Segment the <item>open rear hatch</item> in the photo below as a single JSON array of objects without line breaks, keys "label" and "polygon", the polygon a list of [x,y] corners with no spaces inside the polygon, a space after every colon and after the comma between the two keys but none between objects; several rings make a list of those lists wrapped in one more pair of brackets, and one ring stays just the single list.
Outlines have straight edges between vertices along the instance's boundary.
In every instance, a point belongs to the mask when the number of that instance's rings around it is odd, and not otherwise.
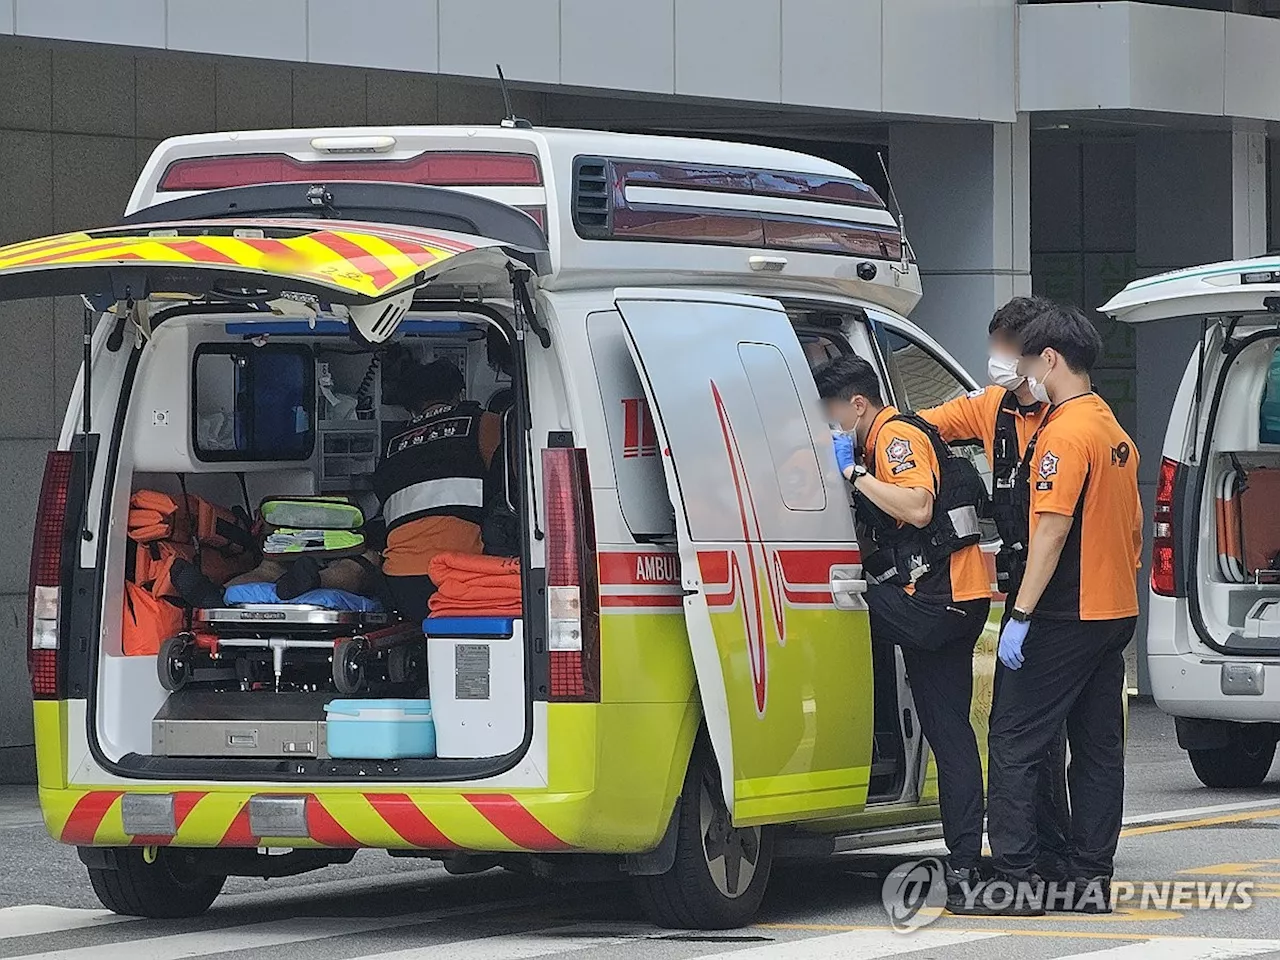
[{"label": "open rear hatch", "polygon": [[1199,326],[1200,342],[1192,359],[1195,387],[1187,422],[1170,426],[1185,438],[1182,451],[1162,461],[1156,500],[1152,588],[1159,595],[1187,598],[1190,617],[1200,639],[1219,654],[1280,656],[1280,523],[1276,506],[1280,485],[1280,260],[1268,258],[1200,266],[1133,282],[1099,310],[1117,320],[1134,324],[1177,319]]},{"label": "open rear hatch", "polygon": [[[411,225],[390,225],[332,219],[225,216],[239,205],[213,193],[187,202],[212,211],[209,219],[139,223],[43,238],[0,248],[0,299],[76,295],[85,298],[85,372],[79,389],[85,415],[72,449],[89,445],[107,453],[93,462],[84,457],[84,488],[93,491],[87,510],[66,522],[79,528],[63,542],[81,544],[77,560],[65,563],[59,584],[42,608],[59,626],[42,637],[67,636],[73,622],[92,636],[104,636],[103,617],[120,617],[119,609],[107,609],[107,537],[95,533],[116,529],[109,512],[122,485],[130,482],[119,451],[137,358],[163,321],[177,313],[290,318],[304,334],[318,323],[348,322],[352,337],[369,349],[392,338],[410,312],[430,314],[455,303],[458,314],[499,315],[487,302],[510,302],[517,330],[527,324],[538,330],[526,282],[546,264],[545,240],[523,213],[487,211],[530,245]],[[395,774],[418,779],[471,779],[508,770],[527,749],[532,728],[522,619],[499,630],[488,620],[473,632],[455,620],[437,632],[448,651],[469,674],[440,686],[469,685],[502,708],[507,733],[490,738],[496,749],[453,761],[457,769],[446,771],[409,760],[400,762]],[[99,685],[99,650],[60,651],[52,640],[63,674],[69,657],[81,655],[89,693],[89,744],[100,764],[127,777],[344,779],[367,775],[360,761],[342,763],[325,759],[323,724],[316,728],[313,705],[296,718],[283,698],[264,711],[262,721],[300,722],[285,755],[297,748],[299,760],[246,759],[233,761],[148,755],[142,750],[108,757],[101,748],[96,722],[112,705],[94,698],[123,698],[129,683]],[[125,331],[136,345],[115,416],[104,419],[92,393],[95,356],[120,347]],[[205,719],[220,727],[213,737],[258,737],[252,730],[225,732],[220,725],[236,721],[238,693],[207,709],[196,700],[166,703],[156,720]],[[515,350],[515,418],[522,436],[528,412],[522,351]],[[261,625],[282,619],[272,612],[245,607],[240,617]],[[530,597],[527,538],[521,547],[522,596]],[[109,338],[91,338],[92,327],[105,312],[114,329]],[[485,725],[476,704],[468,702],[466,723]],[[518,458],[521,489],[528,489],[525,457]],[[93,437],[93,428],[113,434]]]}]

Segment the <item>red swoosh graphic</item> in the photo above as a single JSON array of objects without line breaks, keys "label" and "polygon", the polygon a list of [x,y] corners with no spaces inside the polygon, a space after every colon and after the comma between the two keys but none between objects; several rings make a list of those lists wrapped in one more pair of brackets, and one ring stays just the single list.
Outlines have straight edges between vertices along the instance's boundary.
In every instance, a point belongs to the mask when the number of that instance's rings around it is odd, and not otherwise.
[{"label": "red swoosh graphic", "polygon": [[[713,379],[710,384],[730,465],[750,567],[753,607],[746,619],[749,658],[751,663],[757,713],[763,715],[767,701],[767,644],[764,629],[756,552],[757,544],[761,537],[758,516],[743,465],[740,451],[721,395]],[[742,578],[738,557],[734,551],[731,566],[736,589]],[[771,597],[777,612],[777,603],[772,574],[768,578]],[[752,523],[756,527],[754,543],[751,534]]]}]

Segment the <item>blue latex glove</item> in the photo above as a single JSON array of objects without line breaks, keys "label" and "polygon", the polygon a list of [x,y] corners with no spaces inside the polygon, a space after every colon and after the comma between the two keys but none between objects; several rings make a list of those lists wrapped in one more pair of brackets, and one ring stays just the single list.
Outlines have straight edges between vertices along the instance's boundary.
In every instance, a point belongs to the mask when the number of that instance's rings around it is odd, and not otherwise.
[{"label": "blue latex glove", "polygon": [[853,442],[853,438],[844,434],[833,434],[833,443],[836,460],[841,473],[845,473],[855,465],[855,456]]},{"label": "blue latex glove", "polygon": [[1018,670],[1024,663],[1022,648],[1029,629],[1029,622],[1022,622],[1010,620],[1003,629],[999,640],[998,655],[1000,660],[1007,669]]}]

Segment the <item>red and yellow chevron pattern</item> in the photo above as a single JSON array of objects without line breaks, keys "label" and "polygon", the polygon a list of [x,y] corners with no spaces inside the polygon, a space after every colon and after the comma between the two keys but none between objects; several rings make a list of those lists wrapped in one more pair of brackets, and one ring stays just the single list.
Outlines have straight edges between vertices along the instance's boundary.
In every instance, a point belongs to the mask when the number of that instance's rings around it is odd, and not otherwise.
[{"label": "red and yellow chevron pattern", "polygon": [[[501,793],[455,794],[432,798],[428,810],[406,793],[369,793],[337,792],[323,796],[305,795],[305,808],[309,839],[289,839],[287,846],[350,848],[561,852],[573,849],[532,814],[514,795]],[[174,793],[175,836],[132,836],[124,831],[120,801],[123,794],[117,790],[95,790],[80,794],[63,820],[53,810],[48,813],[51,832],[64,843],[80,845],[130,845],[254,848],[271,839],[253,834],[247,796],[195,790]]]},{"label": "red and yellow chevron pattern", "polygon": [[375,298],[384,296],[420,272],[477,247],[453,237],[407,227],[386,228],[335,221],[232,220],[152,226],[140,233],[138,226],[66,234],[0,247],[0,272],[32,272],[57,268],[118,265],[149,265],[165,268],[230,268],[229,272],[292,277],[336,290]]}]

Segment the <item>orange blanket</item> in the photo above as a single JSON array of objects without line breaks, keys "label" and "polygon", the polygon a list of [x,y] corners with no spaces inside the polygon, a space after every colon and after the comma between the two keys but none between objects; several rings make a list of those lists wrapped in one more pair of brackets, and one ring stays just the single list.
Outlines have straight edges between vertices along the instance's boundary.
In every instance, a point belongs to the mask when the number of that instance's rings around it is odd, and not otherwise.
[{"label": "orange blanket", "polygon": [[462,553],[440,553],[430,561],[428,573],[437,590],[430,600],[430,611],[433,616],[522,616],[522,599],[519,562],[514,559]]}]

